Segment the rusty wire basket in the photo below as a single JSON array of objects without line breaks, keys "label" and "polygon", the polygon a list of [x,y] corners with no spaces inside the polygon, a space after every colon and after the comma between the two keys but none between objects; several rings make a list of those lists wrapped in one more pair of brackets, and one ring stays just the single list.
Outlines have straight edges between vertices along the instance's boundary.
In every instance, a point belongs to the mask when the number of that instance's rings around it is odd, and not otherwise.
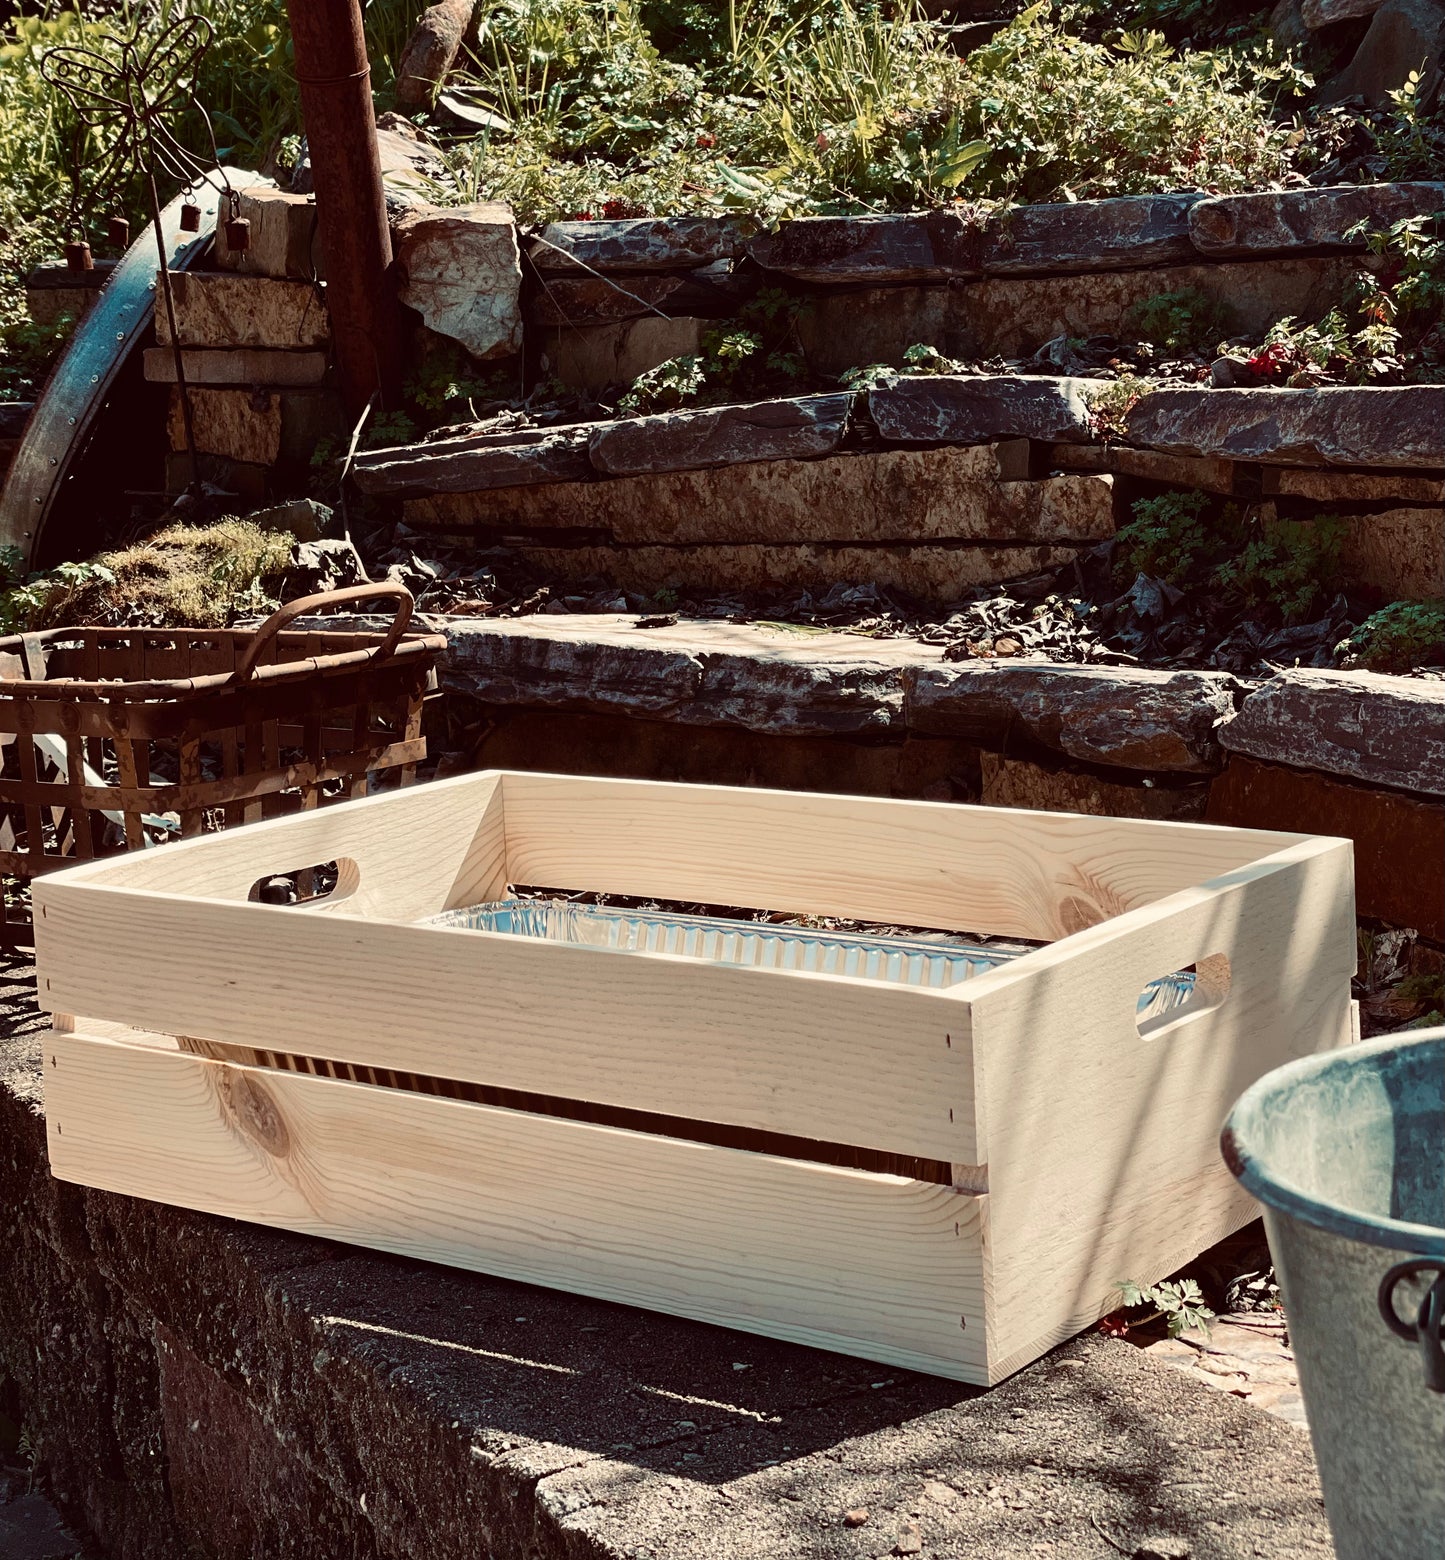
[{"label": "rusty wire basket", "polygon": [[[382,582],[288,602],[257,629],[73,628],[0,638],[0,874],[7,880],[0,913],[0,943],[20,946],[30,941],[30,918],[23,891],[15,883],[108,853],[131,850],[365,793],[380,775],[405,786],[427,751],[421,731],[422,703],[445,639],[437,635],[408,633],[414,602],[404,587]],[[397,601],[395,618],[386,632],[287,630],[286,624],[300,616],[375,597]]]}]

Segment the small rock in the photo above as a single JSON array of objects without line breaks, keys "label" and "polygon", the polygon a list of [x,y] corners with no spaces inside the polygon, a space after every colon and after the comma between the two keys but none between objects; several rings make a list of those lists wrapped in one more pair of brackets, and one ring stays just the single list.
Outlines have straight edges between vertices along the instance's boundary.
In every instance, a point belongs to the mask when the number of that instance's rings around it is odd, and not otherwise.
[{"label": "small rock", "polygon": [[395,99],[398,110],[404,114],[421,112],[430,108],[437,93],[456,59],[473,16],[476,0],[440,0],[422,13],[397,70]]},{"label": "small rock", "polygon": [[353,545],[346,540],[322,540],[298,544],[283,585],[283,600],[342,588],[358,583],[365,577],[364,566]]},{"label": "small rock", "polygon": [[901,1524],[895,1551],[900,1556],[914,1555],[921,1552],[923,1545],[921,1532],[917,1523],[910,1520]]},{"label": "small rock", "polygon": [[1370,16],[1380,8],[1383,0],[1302,0],[1301,11],[1305,24],[1312,30],[1321,28],[1343,20]]},{"label": "small rock", "polygon": [[1188,1542],[1177,1537],[1165,1535],[1147,1537],[1139,1543],[1134,1551],[1133,1560],[1189,1560],[1192,1552]]},{"label": "small rock", "polygon": [[407,213],[394,228],[395,263],[402,279],[400,301],[418,311],[429,329],[459,342],[475,359],[509,356],[521,349],[523,324],[520,303],[521,271],[517,233],[508,206],[490,202],[444,209],[424,208]]},{"label": "small rock", "polygon": [[860,1507],[846,1511],[843,1519],[844,1525],[850,1528],[856,1528],[865,1525],[870,1519],[870,1509]]},{"label": "small rock", "polygon": [[266,531],[288,531],[302,542],[313,542],[337,535],[333,510],[327,506],[310,499],[300,499],[254,512],[244,518]]},{"label": "small rock", "polygon": [[1439,88],[1445,43],[1445,0],[1386,0],[1374,14],[1365,36],[1349,65],[1318,91],[1318,102],[1329,105],[1359,95],[1374,109],[1389,110],[1392,106],[1390,94],[1404,86],[1413,71],[1422,76],[1416,101],[1428,105]]},{"label": "small rock", "polygon": [[1249,366],[1248,360],[1242,357],[1227,355],[1214,360],[1210,368],[1210,381],[1215,386],[1221,388],[1255,387],[1261,383],[1259,374]]}]

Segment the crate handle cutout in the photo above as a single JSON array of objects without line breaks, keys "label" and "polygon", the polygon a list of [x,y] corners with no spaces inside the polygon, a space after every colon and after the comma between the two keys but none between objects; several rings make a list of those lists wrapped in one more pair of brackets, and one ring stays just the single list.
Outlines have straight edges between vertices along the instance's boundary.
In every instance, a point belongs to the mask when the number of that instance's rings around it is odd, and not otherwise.
[{"label": "crate handle cutout", "polygon": [[324,902],[336,902],[353,896],[360,885],[360,869],[352,858],[338,858],[332,861],[267,873],[251,884],[246,897],[250,901],[285,907],[309,906]]},{"label": "crate handle cutout", "polygon": [[[1139,994],[1135,1015],[1136,1028],[1141,1039],[1152,1041],[1162,1037],[1180,1025],[1217,1009],[1229,994],[1232,978],[1230,959],[1221,953],[1205,957],[1181,969],[1150,981]],[[1157,1004],[1170,985],[1187,981],[1191,990],[1182,1002],[1160,1010]],[[1156,1001],[1150,1001],[1152,992]]]}]

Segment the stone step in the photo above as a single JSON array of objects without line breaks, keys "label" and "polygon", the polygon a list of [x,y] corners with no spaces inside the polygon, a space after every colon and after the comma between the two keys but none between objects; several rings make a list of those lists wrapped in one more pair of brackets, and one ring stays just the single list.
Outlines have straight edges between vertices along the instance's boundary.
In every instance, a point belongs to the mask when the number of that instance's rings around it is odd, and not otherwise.
[{"label": "stone step", "polygon": [[499,480],[494,491],[443,491],[446,480],[478,486],[475,466],[512,453],[536,482],[557,480],[541,451],[573,435],[558,433],[524,449],[426,456],[420,446],[392,463],[357,465],[357,484],[366,493],[406,491],[406,484],[427,484],[430,495],[407,502],[403,515],[410,526],[440,531],[592,532],[624,545],[974,542],[1089,543],[1106,539],[1114,532],[1114,481],[1108,474],[1067,474],[1027,480],[1027,442],[840,454],[812,460],[751,461],[712,470],[674,471],[602,481],[586,480],[589,467],[578,452],[582,481],[570,475],[548,488],[507,487]]},{"label": "stone step", "polygon": [[1445,468],[1445,384],[1394,387],[1328,387],[1309,389],[1162,389],[1143,396],[1126,417],[1127,442],[1185,456],[1220,456],[1276,464],[1312,466],[1346,466],[1438,470]]},{"label": "stone step", "polygon": [[591,588],[600,577],[623,591],[650,596],[666,589],[711,594],[805,590],[820,596],[839,583],[853,585],[866,581],[883,590],[942,605],[957,601],[975,590],[1061,568],[1078,556],[1073,546],[973,543],[852,545],[844,543],[667,545],[550,544],[544,537],[503,535],[509,548],[548,578],[575,588]]},{"label": "stone step", "polygon": [[1432,797],[1445,797],[1445,678],[1406,678],[1366,672],[1294,669],[1279,673],[1248,695],[1233,718],[1220,729],[1219,740],[1227,750],[1266,762],[1310,769],[1349,779]]},{"label": "stone step", "polygon": [[1186,219],[1192,244],[1205,255],[1223,257],[1326,248],[1348,249],[1364,247],[1360,230],[1381,231],[1402,220],[1445,212],[1445,181],[1390,184],[1352,185],[1215,197],[1193,204]]},{"label": "stone step", "polygon": [[1223,763],[1214,727],[1235,709],[1237,681],[1226,674],[1006,661],[944,662],[940,649],[913,641],[697,621],[641,630],[629,616],[602,614],[505,620],[442,619],[449,643],[442,669],[443,685],[495,705],[554,706],[787,735],[872,734],[900,739],[908,733],[953,737],[996,748],[1021,737],[1085,763],[1132,769],[1205,774]]},{"label": "stone step", "polygon": [[745,255],[769,273],[809,284],[858,286],[909,281],[948,282],[990,276],[1076,274],[1291,252],[1364,249],[1360,226],[1382,229],[1405,217],[1432,213],[1445,207],[1445,184],[1429,181],[1256,193],[1214,198],[1192,191],[1015,207],[981,220],[959,211],[807,217],[786,221],[774,231],[751,231],[745,219],[690,216],[553,223],[528,248],[537,271],[551,275],[618,274],[678,271]]}]

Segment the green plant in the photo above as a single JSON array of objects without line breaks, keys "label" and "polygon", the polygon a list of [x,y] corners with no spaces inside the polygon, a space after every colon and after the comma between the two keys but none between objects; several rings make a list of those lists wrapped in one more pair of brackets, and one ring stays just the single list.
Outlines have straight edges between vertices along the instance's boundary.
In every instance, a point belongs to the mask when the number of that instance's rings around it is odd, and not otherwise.
[{"label": "green plant", "polygon": [[0,633],[13,634],[64,621],[67,606],[91,587],[113,586],[116,582],[115,574],[104,565],[84,562],[63,562],[51,570],[29,575],[23,582],[10,585],[0,593]]},{"label": "green plant", "polygon": [[1421,667],[1445,664],[1445,601],[1396,601],[1380,609],[1364,620],[1335,650],[1340,665],[1384,673],[1403,674]]},{"label": "green plant", "polygon": [[703,357],[692,355],[672,358],[639,375],[627,393],[618,401],[618,414],[629,416],[643,415],[675,408],[693,400],[700,394],[706,382]]},{"label": "green plant", "polygon": [[798,347],[796,325],[805,304],[777,288],[768,288],[751,298],[732,320],[721,321],[701,334],[701,354],[675,357],[641,374],[618,402],[620,415],[636,415],[665,410],[702,399],[714,401],[788,390],[805,375],[806,365]]},{"label": "green plant", "polygon": [[483,371],[459,344],[441,338],[433,349],[428,351],[403,386],[404,399],[414,408],[425,413],[445,414],[452,410],[471,410],[470,402],[498,397],[513,389],[515,376],[504,370]]},{"label": "green plant", "polygon": [[[79,562],[68,562],[0,589],[0,630],[7,633],[81,624],[141,620],[167,626],[220,627],[242,612],[268,610],[275,605],[274,586],[290,563],[295,539],[286,532],[263,531],[251,521],[230,519],[205,527],[170,525],[145,542]],[[21,564],[12,554],[0,559],[8,581],[13,581]]]},{"label": "green plant", "polygon": [[1344,528],[1333,516],[1301,521],[1246,516],[1233,504],[1216,505],[1203,493],[1170,492],[1134,502],[1131,519],[1117,533],[1115,570],[1122,583],[1140,573],[1161,579],[1181,590],[1213,590],[1244,606],[1273,608],[1287,622],[1298,622],[1309,615],[1335,583]]},{"label": "green plant", "polygon": [[1309,521],[1278,519],[1250,524],[1240,551],[1216,567],[1213,582],[1227,594],[1248,607],[1274,606],[1287,623],[1304,621],[1321,605],[1338,578],[1340,551],[1345,532],[1344,523],[1334,516],[1322,516]]},{"label": "green plant", "polygon": [[892,384],[900,377],[954,374],[963,371],[964,365],[947,357],[930,344],[916,343],[905,349],[901,368],[879,363],[847,369],[839,377],[839,383],[850,390],[862,392]]},{"label": "green plant", "polygon": [[0,401],[32,400],[38,395],[51,364],[73,331],[76,316],[66,312],[52,322],[43,324],[31,321],[24,313],[23,293],[16,289],[18,297],[0,298]]},{"label": "green plant", "polygon": [[1131,520],[1118,530],[1116,543],[1117,571],[1122,580],[1142,573],[1182,588],[1200,583],[1204,576],[1228,556],[1228,542],[1208,515],[1209,499],[1203,492],[1172,492],[1134,502]]},{"label": "green plant", "polygon": [[1200,1330],[1207,1334],[1216,1314],[1208,1305],[1196,1281],[1187,1278],[1144,1287],[1127,1280],[1118,1283],[1125,1308],[1151,1307],[1152,1315],[1131,1323],[1131,1326],[1142,1326],[1162,1318],[1166,1321],[1168,1337],[1175,1338],[1190,1330]]},{"label": "green plant", "polygon": [[449,149],[455,199],[507,198],[526,220],[735,209],[768,221],[799,212],[926,207],[960,200],[1064,199],[1181,187],[1242,188],[1281,177],[1294,157],[1289,132],[1273,115],[1305,78],[1266,52],[1177,55],[1158,34],[1129,34],[1101,43],[1071,33],[1072,12],[1036,4],[965,60],[910,0],[732,0],[716,7],[674,0],[495,0],[483,13],[466,74],[449,93],[478,130]]},{"label": "green plant", "polygon": [[1251,368],[1266,379],[1311,382],[1323,377],[1357,383],[1385,380],[1445,381],[1445,224],[1424,216],[1401,220],[1380,231],[1359,223],[1347,236],[1362,241],[1376,259],[1373,268],[1361,270],[1339,304],[1313,324],[1288,316],[1275,323],[1248,361]]},{"label": "green plant", "polygon": [[1144,395],[1150,393],[1154,386],[1138,376],[1123,374],[1117,380],[1102,382],[1086,392],[1091,424],[1095,434],[1104,440],[1118,439],[1124,437],[1128,414]]},{"label": "green plant", "polygon": [[1438,178],[1440,169],[1445,163],[1445,116],[1438,107],[1433,114],[1422,107],[1421,92],[1424,82],[1420,71],[1411,71],[1402,87],[1388,94],[1392,106],[1390,116],[1374,129],[1375,142],[1385,162],[1383,177],[1393,181]]},{"label": "green plant", "polygon": [[1144,340],[1171,351],[1212,353],[1226,332],[1225,311],[1219,303],[1196,289],[1187,288],[1155,295],[1135,305],[1130,312],[1130,327]]}]

